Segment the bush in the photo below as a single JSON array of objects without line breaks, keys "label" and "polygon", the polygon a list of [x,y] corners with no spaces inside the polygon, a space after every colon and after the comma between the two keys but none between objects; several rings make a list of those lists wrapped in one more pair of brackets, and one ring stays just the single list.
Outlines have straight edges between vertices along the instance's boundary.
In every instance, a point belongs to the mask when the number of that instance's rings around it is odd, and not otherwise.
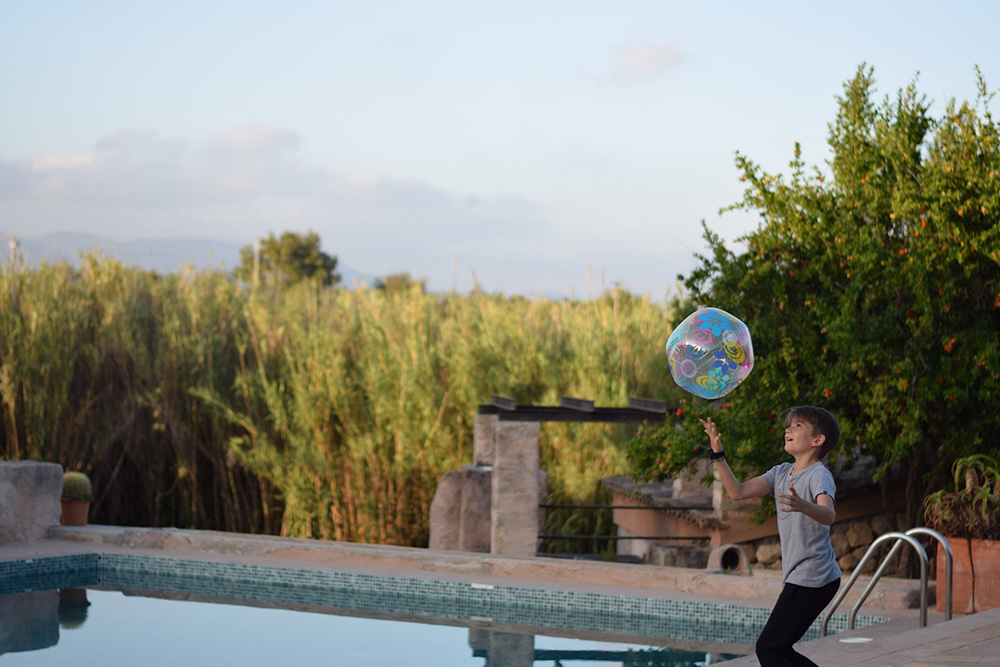
[{"label": "bush", "polygon": [[635,474],[650,477],[676,474],[696,456],[705,456],[707,442],[697,420],[710,415],[719,425],[730,465],[738,475],[754,475],[787,458],[780,443],[782,410],[795,405],[822,405],[838,416],[844,443],[832,453],[833,463],[869,459],[877,466],[876,480],[887,486],[894,468],[906,479],[906,520],[911,526],[920,520],[922,498],[946,484],[953,461],[974,453],[1000,454],[1000,428],[995,407],[1000,401],[1000,160],[1000,127],[991,115],[985,83],[979,78],[979,98],[973,103],[949,103],[940,116],[932,117],[930,104],[913,84],[878,103],[872,70],[863,65],[845,86],[828,138],[833,158],[823,167],[807,167],[796,143],[788,174],[770,173],[740,154],[735,161],[747,189],[732,209],[759,215],[759,225],[731,250],[720,237],[704,229],[709,251],[684,283],[694,301],[733,312],[751,328],[756,368],[738,390],[711,404],[693,398],[684,406],[683,427],[648,430],[631,447]]}]

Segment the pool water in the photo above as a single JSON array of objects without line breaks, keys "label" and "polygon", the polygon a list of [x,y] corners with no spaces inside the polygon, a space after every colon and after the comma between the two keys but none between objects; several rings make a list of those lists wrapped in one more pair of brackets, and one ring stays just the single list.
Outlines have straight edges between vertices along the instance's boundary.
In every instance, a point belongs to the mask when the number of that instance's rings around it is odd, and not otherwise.
[{"label": "pool water", "polygon": [[[291,568],[268,565],[171,558],[130,553],[96,553],[0,562],[0,664],[63,664],[69,656],[84,656],[81,664],[194,665],[270,665],[283,658],[296,664],[439,665],[525,667],[585,660],[595,664],[658,665],[699,665],[750,652],[770,609],[692,600],[637,597],[583,590],[546,589],[496,584],[469,578],[464,581],[376,575],[366,571]],[[838,614],[830,623],[834,633],[846,625],[845,614]],[[85,588],[89,605],[69,604]],[[859,627],[887,619],[864,616],[857,618]]]},{"label": "pool water", "polygon": [[[179,667],[200,665],[269,666],[292,664],[298,666],[343,664],[362,667],[390,665],[476,667],[503,665],[521,667],[584,660],[591,664],[708,665],[706,655],[635,644],[496,632],[481,629],[297,611],[288,609],[151,598],[114,591],[86,589],[87,604],[71,600],[60,605],[58,590],[9,595],[0,599],[0,628],[0,641],[0,664],[33,667],[68,664],[114,666]],[[45,606],[56,613],[34,625],[34,632],[25,632],[23,623]],[[22,629],[9,626],[10,615],[19,615]]]}]

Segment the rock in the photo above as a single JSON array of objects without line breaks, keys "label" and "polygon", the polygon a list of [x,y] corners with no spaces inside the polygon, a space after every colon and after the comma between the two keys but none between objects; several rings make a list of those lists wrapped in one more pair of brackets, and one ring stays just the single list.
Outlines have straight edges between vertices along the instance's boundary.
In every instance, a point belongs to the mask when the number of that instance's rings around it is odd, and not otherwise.
[{"label": "rock", "polygon": [[867,548],[874,539],[874,533],[866,521],[857,521],[849,526],[846,533],[847,541],[852,548],[863,547]]},{"label": "rock", "polygon": [[872,529],[875,535],[879,536],[891,531],[889,519],[885,514],[879,514],[872,517],[871,524]]},{"label": "rock", "polygon": [[851,549],[847,536],[843,532],[835,534],[831,534],[831,543],[836,555],[841,556],[849,552]]},{"label": "rock", "polygon": [[781,553],[780,544],[776,543],[767,543],[757,546],[756,558],[759,563],[766,566],[771,564],[780,559]]},{"label": "rock", "polygon": [[[880,557],[873,556],[865,564],[861,573],[872,574],[884,558],[886,554],[882,553]],[[866,549],[858,548],[852,554],[856,562],[860,562],[866,552]],[[888,575],[893,575],[893,569],[891,568],[884,573]]]},{"label": "rock", "polygon": [[838,559],[838,564],[843,572],[847,572],[853,570],[857,566],[859,559],[852,553],[848,553]]}]

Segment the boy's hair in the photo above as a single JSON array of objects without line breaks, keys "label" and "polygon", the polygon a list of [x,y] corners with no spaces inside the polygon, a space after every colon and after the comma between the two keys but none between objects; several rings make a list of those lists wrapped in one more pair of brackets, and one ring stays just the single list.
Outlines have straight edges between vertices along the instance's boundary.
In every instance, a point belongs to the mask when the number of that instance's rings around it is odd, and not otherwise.
[{"label": "boy's hair", "polygon": [[812,424],[814,433],[825,435],[825,441],[820,447],[820,458],[825,457],[840,441],[840,426],[834,415],[824,408],[813,406],[797,406],[789,408],[784,412],[783,416],[786,427],[796,418]]}]

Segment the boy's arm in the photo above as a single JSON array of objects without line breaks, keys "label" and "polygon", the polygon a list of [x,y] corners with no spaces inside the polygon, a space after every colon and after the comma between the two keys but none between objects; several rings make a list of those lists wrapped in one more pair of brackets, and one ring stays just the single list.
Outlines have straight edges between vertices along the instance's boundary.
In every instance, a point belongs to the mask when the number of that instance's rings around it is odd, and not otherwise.
[{"label": "boy's arm", "polygon": [[789,484],[789,494],[777,494],[777,501],[781,506],[781,510],[787,512],[801,512],[821,524],[826,525],[832,525],[837,517],[833,498],[824,492],[816,496],[816,503],[811,503],[802,498],[795,492],[794,485]]},{"label": "boy's arm", "polygon": [[[714,461],[721,480],[731,499],[738,500],[760,497],[768,494],[772,491],[770,486],[763,476],[757,476],[743,482],[738,481],[723,457]],[[712,419],[700,420],[709,438],[712,452],[722,452],[721,438]]]}]

